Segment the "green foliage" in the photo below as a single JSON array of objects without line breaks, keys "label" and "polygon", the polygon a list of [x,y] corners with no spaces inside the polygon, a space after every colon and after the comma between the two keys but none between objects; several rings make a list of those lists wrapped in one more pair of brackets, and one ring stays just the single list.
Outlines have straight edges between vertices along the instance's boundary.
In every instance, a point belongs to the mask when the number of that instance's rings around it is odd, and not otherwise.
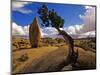
[{"label": "green foliage", "polygon": [[42,21],[43,24],[42,25],[47,27],[51,25],[53,27],[58,28],[62,28],[64,24],[64,19],[60,18],[62,17],[58,15],[57,12],[56,13],[54,9],[50,10],[48,10],[48,8],[44,3],[38,10],[38,14],[41,16],[39,16]]},{"label": "green foliage", "polygon": [[47,6],[44,4],[39,8],[38,9],[38,14],[41,16],[39,16],[43,23],[42,25],[45,26],[43,25],[48,26],[49,26],[49,23],[48,12],[49,14]]},{"label": "green foliage", "polygon": [[59,16],[57,14],[54,10],[53,8],[52,11],[49,11],[49,18],[51,21],[51,23],[52,27],[59,28],[63,27],[64,21],[64,19],[63,19]]}]

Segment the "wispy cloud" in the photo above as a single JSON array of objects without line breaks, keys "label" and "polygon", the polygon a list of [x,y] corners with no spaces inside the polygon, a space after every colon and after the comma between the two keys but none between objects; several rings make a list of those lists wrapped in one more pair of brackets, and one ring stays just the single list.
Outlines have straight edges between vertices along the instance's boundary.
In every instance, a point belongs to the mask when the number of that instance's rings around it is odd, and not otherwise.
[{"label": "wispy cloud", "polygon": [[21,13],[26,14],[32,13],[32,10],[28,9],[25,8],[26,5],[32,3],[30,2],[17,2],[13,1],[12,4],[12,9],[13,11],[17,11]]}]

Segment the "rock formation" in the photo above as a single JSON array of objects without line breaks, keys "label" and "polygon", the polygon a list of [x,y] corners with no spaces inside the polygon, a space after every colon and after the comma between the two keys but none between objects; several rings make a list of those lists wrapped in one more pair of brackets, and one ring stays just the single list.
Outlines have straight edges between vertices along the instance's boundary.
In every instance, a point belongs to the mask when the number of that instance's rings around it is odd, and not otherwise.
[{"label": "rock formation", "polygon": [[30,43],[33,49],[34,48],[35,48],[40,46],[41,35],[40,28],[38,23],[38,19],[39,18],[35,17],[32,23],[29,28],[29,35]]}]

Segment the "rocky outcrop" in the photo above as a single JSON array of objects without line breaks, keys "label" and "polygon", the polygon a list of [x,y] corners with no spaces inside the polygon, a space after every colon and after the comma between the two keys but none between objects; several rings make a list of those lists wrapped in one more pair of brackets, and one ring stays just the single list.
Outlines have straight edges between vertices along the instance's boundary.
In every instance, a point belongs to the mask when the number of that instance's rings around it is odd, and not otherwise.
[{"label": "rocky outcrop", "polygon": [[32,23],[29,28],[29,35],[30,43],[32,47],[33,48],[41,46],[40,45],[40,42],[41,38],[40,40],[41,36],[40,28],[38,23],[38,19],[39,18],[35,17]]}]

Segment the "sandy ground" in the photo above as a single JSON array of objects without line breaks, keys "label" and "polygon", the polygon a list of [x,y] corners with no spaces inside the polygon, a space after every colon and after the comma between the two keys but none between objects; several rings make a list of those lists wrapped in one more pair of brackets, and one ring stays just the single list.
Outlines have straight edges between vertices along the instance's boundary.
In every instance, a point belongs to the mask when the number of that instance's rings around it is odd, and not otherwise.
[{"label": "sandy ground", "polygon": [[[49,47],[34,48],[32,49],[24,49],[13,52],[12,53],[13,58],[12,59],[14,60],[14,64],[13,65],[18,65],[13,69],[13,73],[30,73],[45,72],[51,72],[58,71],[62,71],[62,69],[65,65],[66,55],[68,55],[68,51],[66,46],[60,47],[61,48],[55,47],[51,47],[51,46]],[[96,57],[95,53],[94,53],[90,51],[86,51],[81,48],[78,48],[79,54],[78,63],[80,66],[80,68],[85,69],[93,69],[97,66],[95,65],[96,63]],[[23,54],[26,53],[27,53],[27,54],[29,58],[27,61],[23,62],[20,62],[16,60]],[[68,68],[67,69],[65,68],[64,70],[67,70]],[[13,67],[15,66],[11,66]]]}]

